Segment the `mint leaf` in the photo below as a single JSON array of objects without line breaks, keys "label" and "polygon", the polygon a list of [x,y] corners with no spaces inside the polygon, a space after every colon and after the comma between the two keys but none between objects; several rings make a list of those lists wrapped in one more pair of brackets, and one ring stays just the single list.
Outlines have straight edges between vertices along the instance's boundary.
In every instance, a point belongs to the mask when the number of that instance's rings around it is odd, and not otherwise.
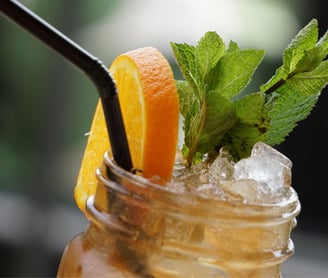
[{"label": "mint leaf", "polygon": [[264,95],[260,93],[255,93],[249,94],[233,103],[235,110],[236,116],[238,120],[235,126],[229,131],[225,135],[221,143],[223,145],[230,146],[230,153],[237,159],[243,158],[249,156],[253,145],[257,142],[262,140],[266,132],[269,127],[269,117],[267,109],[265,106],[265,102]]},{"label": "mint leaf", "polygon": [[195,54],[195,47],[187,44],[181,44],[171,43],[171,46],[176,59],[180,69],[185,79],[190,85],[198,96],[200,96],[199,88],[201,83],[200,78],[199,66],[196,61]]},{"label": "mint leaf", "polygon": [[[302,30],[301,30],[284,53],[284,63],[281,68],[288,69],[286,79],[280,79],[276,84],[274,78],[270,80],[267,84],[261,87],[261,90],[267,94],[267,99],[266,106],[269,112],[270,126],[264,140],[267,144],[275,145],[281,143],[297,124],[300,121],[306,118],[310,113],[317,101],[321,91],[328,84],[327,60],[323,60],[328,56],[328,36],[327,32],[317,43],[318,36],[317,21],[313,20]],[[294,56],[289,55],[285,58],[286,54],[294,53]]]},{"label": "mint leaf", "polygon": [[233,105],[236,111],[236,115],[240,122],[243,123],[260,127],[265,127],[261,126],[268,121],[268,117],[265,105],[264,107],[265,101],[264,94],[259,92],[255,93],[249,94],[244,97],[235,101]]},{"label": "mint leaf", "polygon": [[235,111],[233,107],[232,102],[227,99],[221,95],[219,91],[211,91],[207,94],[206,103],[206,109],[205,107],[203,122],[199,131],[199,137],[197,143],[196,151],[203,154],[208,152],[212,150],[215,146],[219,144],[223,136],[227,131],[233,127],[236,121]]},{"label": "mint leaf", "polygon": [[289,73],[296,71],[298,62],[303,58],[305,51],[310,49],[314,47],[317,42],[318,38],[318,24],[317,20],[312,19],[310,23],[301,30],[292,41],[285,51],[283,59],[284,59],[284,64]]},{"label": "mint leaf", "polygon": [[227,100],[215,91],[210,92],[205,96],[205,100],[202,102],[198,99],[187,82],[183,81],[177,81],[177,86],[179,94],[180,104],[180,110],[185,120],[184,122],[185,140],[185,155],[189,165],[192,163],[194,156],[198,153],[203,154],[212,150],[216,144],[218,144],[223,136],[223,134],[233,126],[235,122],[235,116],[233,107],[231,102]]},{"label": "mint leaf", "polygon": [[321,48],[324,54],[325,52],[326,56],[328,52],[328,30],[322,37],[317,44],[317,47]]},{"label": "mint leaf", "polygon": [[[191,86],[185,81],[177,81],[177,87],[179,95],[180,111],[184,119],[185,142],[185,146],[188,151],[191,148],[193,143],[196,139],[195,139],[198,135],[198,127],[200,126],[201,116],[202,116],[200,100],[194,92]],[[186,155],[188,154],[186,151]]]},{"label": "mint leaf", "polygon": [[250,81],[253,74],[255,70],[261,61],[264,55],[264,51],[254,50],[242,50],[236,49],[232,51],[230,47],[229,50],[222,58],[217,64],[215,68],[211,71],[208,77],[205,81],[209,89],[216,90],[220,91],[221,95],[229,99],[240,93],[246,86]]},{"label": "mint leaf", "polygon": [[224,55],[225,49],[225,45],[222,40],[220,36],[219,36],[214,32],[207,32],[200,40],[195,50],[195,57],[198,65],[202,80],[204,80],[211,69],[215,67],[220,58]]},{"label": "mint leaf", "polygon": [[321,62],[321,64],[312,71],[300,73],[287,80],[277,91],[277,95],[274,100],[273,104],[268,105],[269,109],[270,127],[266,133],[264,141],[271,145],[275,145],[281,143],[287,135],[291,132],[298,122],[306,118],[310,113],[318,99],[321,91],[328,83],[328,60]]},{"label": "mint leaf", "polygon": [[321,62],[321,61],[325,59],[328,54],[328,32],[325,33],[325,34],[316,45],[314,48],[310,49],[304,51],[304,55],[302,59],[298,62],[296,68],[293,73],[293,75],[297,73],[310,71],[316,68]]},{"label": "mint leaf", "polygon": [[198,99],[189,83],[185,81],[177,80],[176,83],[177,88],[179,95],[179,102],[180,112],[184,118],[188,118],[188,114],[191,118],[194,114],[199,113],[199,109],[196,109],[200,107],[199,103],[199,99]]},{"label": "mint leaf", "polygon": [[265,84],[260,87],[261,92],[274,91],[270,88],[274,88],[276,84],[283,80],[287,80],[288,76],[298,69],[297,66],[301,68],[302,63],[298,64],[303,58],[305,54],[305,51],[309,50],[315,47],[318,39],[318,25],[317,20],[314,19],[309,22],[309,24],[302,29],[296,36],[288,46],[285,50],[283,54],[283,65],[278,68],[274,76]]},{"label": "mint leaf", "polygon": [[236,42],[232,41],[230,41],[229,46],[227,52],[231,52],[239,50],[238,44]]}]

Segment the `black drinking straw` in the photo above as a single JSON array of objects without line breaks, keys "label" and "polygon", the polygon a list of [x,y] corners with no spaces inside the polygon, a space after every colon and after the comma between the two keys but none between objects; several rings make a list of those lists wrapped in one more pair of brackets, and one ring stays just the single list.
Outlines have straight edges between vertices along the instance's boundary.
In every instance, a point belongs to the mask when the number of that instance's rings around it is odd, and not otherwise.
[{"label": "black drinking straw", "polygon": [[102,104],[112,151],[114,159],[118,165],[127,170],[132,170],[132,164],[126,135],[123,122],[117,94],[115,84],[108,70],[100,60],[93,56],[74,42],[38,16],[17,1],[11,0],[0,0],[0,8],[3,13],[15,22],[38,38],[80,69],[85,72],[97,87]]}]

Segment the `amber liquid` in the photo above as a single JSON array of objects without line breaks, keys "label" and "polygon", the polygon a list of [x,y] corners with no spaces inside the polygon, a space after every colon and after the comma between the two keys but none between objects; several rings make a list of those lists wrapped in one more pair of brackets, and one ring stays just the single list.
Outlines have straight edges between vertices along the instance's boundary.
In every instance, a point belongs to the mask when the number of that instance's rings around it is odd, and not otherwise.
[{"label": "amber liquid", "polygon": [[124,277],[128,277],[124,270],[124,266],[119,264],[119,260],[100,252],[92,245],[86,240],[84,235],[79,235],[71,241],[64,254],[62,258],[60,266],[56,277]]},{"label": "amber liquid", "polygon": [[246,226],[227,227],[184,221],[182,225],[175,217],[162,216],[153,214],[148,216],[153,219],[147,227],[147,234],[157,234],[158,242],[148,242],[145,235],[140,234],[140,245],[131,246],[128,238],[126,242],[117,239],[101,227],[91,224],[87,231],[74,238],[69,244],[64,253],[58,272],[58,277],[260,277],[280,277],[280,263],[293,254],[293,247],[288,239],[291,227],[289,223],[283,223],[274,227],[250,227]]}]

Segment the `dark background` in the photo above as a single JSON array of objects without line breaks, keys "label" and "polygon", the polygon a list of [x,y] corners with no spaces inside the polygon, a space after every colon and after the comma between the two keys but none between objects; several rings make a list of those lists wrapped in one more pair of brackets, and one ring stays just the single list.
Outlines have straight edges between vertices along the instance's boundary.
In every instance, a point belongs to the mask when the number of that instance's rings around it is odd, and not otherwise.
[{"label": "dark background", "polygon": [[[20,28],[3,17],[0,17],[0,53],[1,57],[0,98],[0,276],[55,276],[61,254],[65,245],[73,235],[84,229],[86,222],[76,207],[73,200],[73,189],[86,140],[83,134],[88,131],[97,99],[97,92],[89,80],[78,70]],[[318,238],[328,239],[327,211],[326,207],[327,165],[328,119],[327,115],[328,93],[326,87],[310,117],[302,122],[279,148],[284,153],[293,161],[293,186],[298,193],[302,204],[302,211],[298,219],[298,226],[295,232]],[[92,45],[98,42],[86,42],[78,35],[81,29],[108,15],[115,16],[121,1],[80,1],[76,0],[38,1],[22,1],[22,2],[78,43]],[[298,19],[299,29],[304,26],[313,18],[317,18],[321,37],[328,27],[325,2],[317,0],[303,1],[286,1],[286,7]],[[262,69],[271,74],[281,63],[281,59],[269,59],[264,61]],[[109,65],[118,52],[111,51],[111,41],[108,40],[108,52],[112,53],[105,58],[104,63]],[[117,31],[117,38],[124,36],[124,28],[131,28],[131,24]],[[131,47],[123,48],[121,52],[134,48],[131,41]],[[271,28],[263,22],[263,28]],[[92,53],[102,59],[101,54]],[[273,4],[282,2],[271,0]],[[303,247],[304,253],[309,250]]]}]

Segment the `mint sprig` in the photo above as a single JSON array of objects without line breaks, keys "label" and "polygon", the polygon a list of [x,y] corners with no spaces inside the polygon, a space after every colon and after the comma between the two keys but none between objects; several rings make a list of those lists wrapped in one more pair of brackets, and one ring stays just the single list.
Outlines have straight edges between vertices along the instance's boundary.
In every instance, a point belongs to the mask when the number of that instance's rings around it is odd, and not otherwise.
[{"label": "mint sprig", "polygon": [[299,122],[307,117],[317,102],[321,91],[328,84],[328,61],[325,60],[328,54],[328,32],[318,41],[318,21],[314,19],[299,32],[286,49],[283,54],[283,65],[277,70],[275,75],[259,89],[265,94],[267,100],[266,105],[269,111],[268,114],[270,121],[270,125],[265,137],[265,142],[271,145],[280,144]]},{"label": "mint sprig", "polygon": [[249,82],[252,74],[264,55],[263,51],[253,50],[240,50],[236,43],[231,43],[227,51],[225,45],[219,35],[214,32],[207,32],[195,47],[185,44],[170,43],[180,68],[186,80],[177,82],[177,86],[180,100],[181,112],[185,120],[185,151],[187,164],[191,164],[197,153],[202,154],[209,152],[222,141],[223,135],[235,125],[237,120],[231,99],[241,91]]},{"label": "mint sprig", "polygon": [[220,36],[214,32],[207,32],[200,40],[196,46],[185,44],[171,43],[172,49],[185,80],[177,82],[180,101],[180,111],[184,118],[184,125],[185,139],[184,152],[187,164],[192,164],[196,158],[225,146],[229,147],[236,160],[248,156],[253,145],[259,141],[274,145],[281,143],[299,121],[307,117],[317,101],[321,90],[328,84],[328,63],[326,59],[328,52],[328,36],[327,32],[318,42],[318,22],[314,19],[299,32],[283,53],[283,63],[269,81],[260,87],[259,92],[244,95],[242,92],[251,80],[252,75],[264,57],[264,51],[252,49],[241,50],[235,42],[231,42],[227,48]]}]

